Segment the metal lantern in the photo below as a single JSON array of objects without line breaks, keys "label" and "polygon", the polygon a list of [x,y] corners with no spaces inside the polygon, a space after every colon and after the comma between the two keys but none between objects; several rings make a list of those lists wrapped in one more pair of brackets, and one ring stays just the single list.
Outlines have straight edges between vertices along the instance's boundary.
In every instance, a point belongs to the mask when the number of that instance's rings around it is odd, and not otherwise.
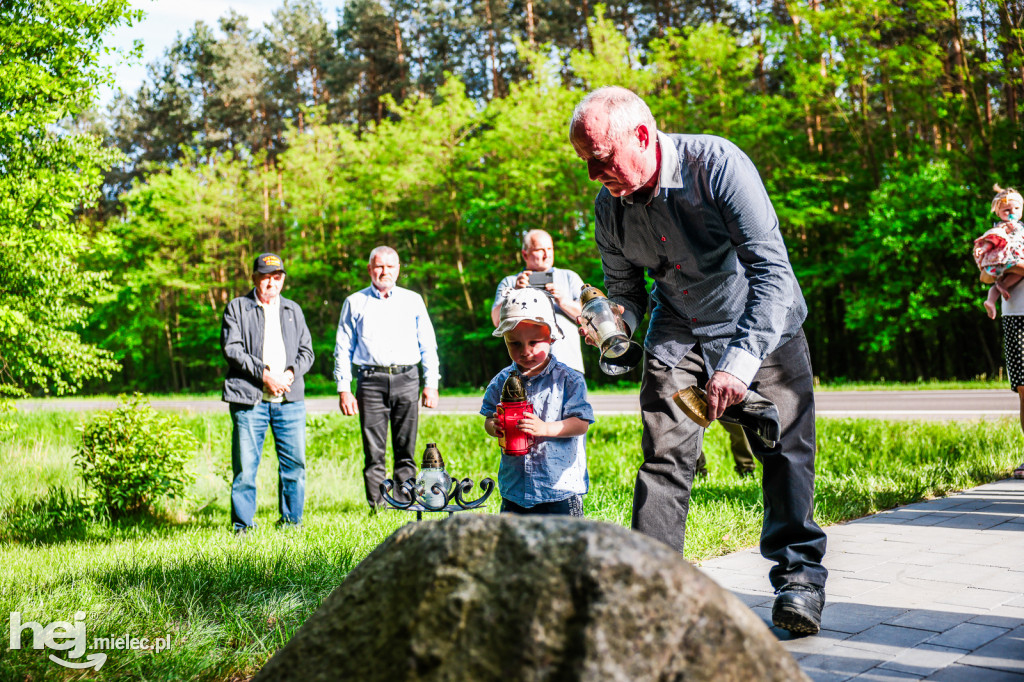
[{"label": "metal lantern", "polygon": [[528,453],[534,444],[534,437],[520,430],[518,424],[525,414],[533,413],[533,406],[527,401],[525,386],[519,371],[512,371],[503,385],[501,400],[496,409],[497,418],[502,434],[499,438],[499,443],[502,453],[511,456],[522,456]]},{"label": "metal lantern", "polygon": [[479,482],[483,494],[477,500],[466,501],[464,495],[473,489],[474,483],[470,478],[464,478],[456,483],[446,470],[440,451],[435,443],[428,443],[424,451],[421,469],[415,480],[407,480],[400,486],[399,490],[407,501],[401,503],[391,495],[395,490],[395,483],[390,479],[385,479],[380,485],[380,492],[387,505],[394,509],[415,511],[419,520],[424,512],[445,512],[449,514],[481,507],[494,489],[494,481],[488,477]]},{"label": "metal lantern", "polygon": [[426,508],[444,508],[447,503],[453,483],[452,479],[445,469],[443,459],[435,443],[428,443],[424,452],[421,468],[416,480],[414,489],[416,500]]},{"label": "metal lantern", "polygon": [[626,326],[620,314],[616,313],[611,302],[601,290],[585,283],[581,291],[582,312],[581,316],[589,334],[596,342],[601,354],[599,365],[603,372],[610,375],[618,375],[628,372],[638,364],[643,356],[643,350],[641,346],[630,339]]}]

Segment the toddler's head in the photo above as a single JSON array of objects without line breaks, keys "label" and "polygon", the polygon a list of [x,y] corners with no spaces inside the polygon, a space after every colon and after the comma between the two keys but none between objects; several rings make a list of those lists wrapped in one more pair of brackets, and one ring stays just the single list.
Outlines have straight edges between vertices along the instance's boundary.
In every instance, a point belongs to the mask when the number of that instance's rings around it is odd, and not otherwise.
[{"label": "toddler's head", "polygon": [[550,360],[550,344],[557,338],[562,338],[562,334],[555,321],[553,306],[548,295],[539,289],[517,289],[510,293],[501,306],[499,325],[493,332],[493,336],[503,336],[510,357],[525,376],[535,376],[545,369]]},{"label": "toddler's head", "polygon": [[996,214],[999,219],[1003,221],[1016,221],[1021,219],[1022,213],[1022,209],[1024,209],[1024,197],[1016,190],[1011,188],[1007,189],[1003,189],[996,184],[993,189],[996,193],[995,197],[992,202],[992,212]]}]

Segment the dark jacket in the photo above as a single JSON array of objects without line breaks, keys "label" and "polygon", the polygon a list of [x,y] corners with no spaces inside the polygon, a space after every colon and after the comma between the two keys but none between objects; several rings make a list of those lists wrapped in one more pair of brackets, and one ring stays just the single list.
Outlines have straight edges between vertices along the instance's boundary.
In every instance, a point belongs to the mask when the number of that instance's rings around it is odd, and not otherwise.
[{"label": "dark jacket", "polygon": [[[255,289],[244,296],[233,299],[228,305],[222,318],[221,341],[222,351],[229,365],[229,371],[223,387],[222,401],[254,405],[262,401],[263,391],[262,377],[264,369],[263,357],[264,311],[257,301]],[[287,359],[286,369],[292,369],[295,377],[290,391],[284,393],[284,400],[291,402],[304,400],[304,384],[303,375],[311,368],[314,358],[310,334],[299,304],[282,297],[280,301],[281,326]]]}]

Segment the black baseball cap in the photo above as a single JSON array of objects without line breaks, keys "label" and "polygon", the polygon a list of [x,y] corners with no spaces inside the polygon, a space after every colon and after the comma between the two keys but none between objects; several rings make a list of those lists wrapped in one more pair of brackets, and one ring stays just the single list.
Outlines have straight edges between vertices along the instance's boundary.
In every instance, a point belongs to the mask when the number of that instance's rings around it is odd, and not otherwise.
[{"label": "black baseball cap", "polygon": [[254,273],[267,274],[281,271],[283,274],[285,271],[282,259],[278,255],[271,253],[264,253],[256,258],[253,268]]}]

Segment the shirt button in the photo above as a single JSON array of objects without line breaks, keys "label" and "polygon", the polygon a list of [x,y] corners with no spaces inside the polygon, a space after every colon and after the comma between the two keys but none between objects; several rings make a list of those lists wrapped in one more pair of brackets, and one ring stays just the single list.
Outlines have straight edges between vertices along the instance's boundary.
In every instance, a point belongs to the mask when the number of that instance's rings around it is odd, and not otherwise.
[{"label": "shirt button", "polygon": [[661,240],[662,242],[666,242],[666,236],[661,236]]},{"label": "shirt button", "polygon": [[674,269],[681,270],[681,264],[676,264]]},{"label": "shirt button", "polygon": [[688,295],[688,291],[687,290],[683,290],[683,292],[681,292],[685,295]]},{"label": "shirt button", "polygon": [[695,318],[692,318],[692,322],[697,322],[697,318],[693,317]]}]

